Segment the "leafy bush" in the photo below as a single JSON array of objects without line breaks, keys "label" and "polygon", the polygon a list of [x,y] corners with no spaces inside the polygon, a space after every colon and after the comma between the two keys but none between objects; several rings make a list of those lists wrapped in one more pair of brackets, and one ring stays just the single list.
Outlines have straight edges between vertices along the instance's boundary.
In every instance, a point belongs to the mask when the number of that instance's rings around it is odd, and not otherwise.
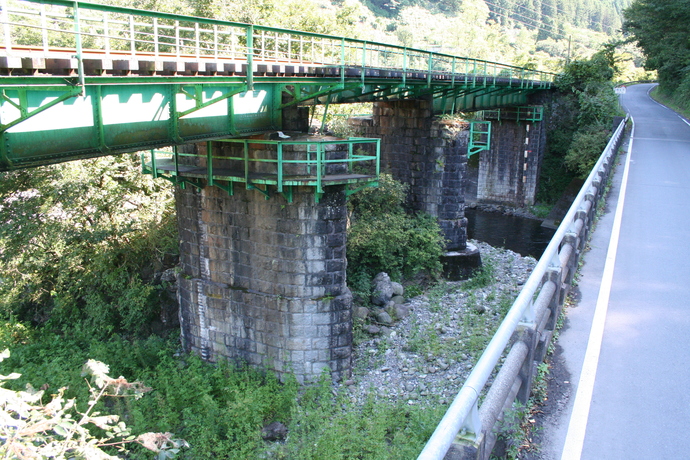
[{"label": "leafy bush", "polygon": [[176,224],[172,204],[171,186],[140,174],[134,156],[123,156],[80,161],[1,174],[0,189],[0,291],[0,318],[47,325],[66,332],[80,333],[93,338],[104,337],[116,332],[127,331],[132,334],[147,334],[150,322],[161,311],[156,299],[156,290],[149,282],[154,270],[160,270],[177,250]]},{"label": "leafy bush", "polygon": [[348,232],[347,252],[348,256],[348,276],[352,290],[367,293],[370,287],[367,283],[379,272],[385,271],[394,279],[410,278],[422,271],[434,278],[440,274],[441,268],[440,258],[444,249],[444,240],[436,219],[426,214],[410,215],[405,213],[402,204],[406,196],[407,187],[394,180],[389,175],[382,175],[379,188],[363,191],[351,202],[352,218],[353,222]]},{"label": "leafy bush", "polygon": [[582,178],[586,178],[589,174],[596,163],[607,144],[609,138],[610,132],[604,129],[594,127],[587,130],[582,130],[577,132],[574,137],[571,145],[565,156],[565,163],[568,169]]}]

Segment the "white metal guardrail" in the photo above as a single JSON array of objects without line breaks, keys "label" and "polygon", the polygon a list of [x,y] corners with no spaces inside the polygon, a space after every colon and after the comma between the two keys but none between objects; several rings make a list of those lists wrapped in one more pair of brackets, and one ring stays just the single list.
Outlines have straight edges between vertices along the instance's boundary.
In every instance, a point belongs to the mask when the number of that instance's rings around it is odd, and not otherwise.
[{"label": "white metal guardrail", "polygon": [[[539,362],[543,361],[559,314],[569,288],[594,217],[597,202],[601,196],[610,171],[613,159],[622,139],[626,119],[619,125],[523,288],[492,339],[419,456],[417,460],[486,459],[490,457],[496,439],[493,429],[501,413],[517,399],[524,403],[529,398],[534,370]],[[479,409],[479,397],[509,344],[510,346],[505,361],[489,389]]]}]

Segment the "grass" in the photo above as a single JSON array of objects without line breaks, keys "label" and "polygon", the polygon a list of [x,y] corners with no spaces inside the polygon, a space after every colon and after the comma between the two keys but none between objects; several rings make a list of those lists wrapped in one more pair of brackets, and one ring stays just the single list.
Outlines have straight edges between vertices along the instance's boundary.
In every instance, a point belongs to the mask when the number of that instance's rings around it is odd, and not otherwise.
[{"label": "grass", "polygon": [[[225,362],[213,365],[179,352],[177,336],[170,340],[156,338],[135,342],[119,339],[90,343],[46,333],[34,334],[22,327],[0,324],[0,338],[12,344],[12,358],[0,364],[0,373],[20,372],[23,378],[12,384],[22,388],[27,382],[37,388],[47,384],[51,392],[68,385],[69,396],[85,402],[89,395],[77,389],[85,387],[78,370],[88,357],[111,364],[112,375],[122,375],[130,381],[140,381],[154,389],[139,400],[111,401],[98,408],[102,413],[118,413],[135,435],[148,431],[171,432],[192,446],[180,455],[182,459],[224,458],[289,459],[411,459],[416,457],[446,410],[443,404],[409,404],[406,399],[388,398],[385,388],[371,388],[369,399],[363,404],[357,402],[345,385],[334,387],[325,375],[317,385],[302,387],[293,379],[281,382],[270,374]],[[499,269],[487,256],[485,266],[470,280],[459,283],[438,283],[427,291],[431,321],[416,321],[411,328],[407,347],[423,359],[441,358],[447,362],[473,362],[487,344],[515,295],[513,288],[506,290],[493,279]],[[361,382],[362,373],[382,366],[391,343],[388,338],[375,338],[355,362],[355,380]],[[267,443],[261,439],[261,428],[275,421],[286,424],[290,436],[281,442]],[[462,326],[457,336],[438,330],[438,324],[448,325],[454,321]],[[464,303],[457,308],[443,308],[445,295],[454,295]],[[132,460],[148,458],[144,452],[133,450],[129,456]],[[362,343],[367,339],[359,323],[355,331]]]},{"label": "grass", "polygon": [[672,99],[666,95],[659,91],[659,86],[655,86],[650,93],[650,96],[656,101],[668,107],[687,118],[690,119],[690,108],[682,106],[677,103]]}]

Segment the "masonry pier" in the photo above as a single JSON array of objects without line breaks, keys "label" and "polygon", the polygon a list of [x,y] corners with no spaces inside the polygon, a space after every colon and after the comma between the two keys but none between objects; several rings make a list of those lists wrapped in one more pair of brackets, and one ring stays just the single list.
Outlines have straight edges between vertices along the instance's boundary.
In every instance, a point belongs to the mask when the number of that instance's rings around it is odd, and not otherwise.
[{"label": "masonry pier", "polygon": [[360,119],[356,123],[366,137],[381,137],[381,169],[391,173],[393,178],[410,186],[408,204],[411,210],[436,216],[447,241],[447,251],[465,250],[467,237],[467,223],[464,213],[464,178],[467,161],[467,123],[442,119],[433,116],[431,99],[378,102],[374,104],[373,117],[369,119]]},{"label": "masonry pier", "polygon": [[[252,365],[275,371],[280,377],[292,372],[302,382],[314,380],[328,367],[334,379],[346,377],[350,373],[352,336],[351,311],[351,295],[346,283],[346,200],[345,185],[327,186],[323,194],[317,194],[313,187],[292,186],[288,197],[275,193],[269,199],[257,190],[236,186],[232,192],[205,184],[201,187],[176,188],[177,213],[181,240],[181,273],[179,277],[179,295],[183,340],[188,349],[198,352],[206,359],[214,361],[223,357],[241,359]],[[217,156],[239,145],[219,143]],[[204,144],[198,144],[200,158],[204,159]]]},{"label": "masonry pier", "polygon": [[541,107],[529,107],[520,109],[501,109],[483,112],[485,119],[492,122],[491,148],[480,153],[477,189],[477,201],[481,203],[493,203],[519,207],[533,205],[535,201],[540,170],[546,138],[546,131],[542,120]]}]

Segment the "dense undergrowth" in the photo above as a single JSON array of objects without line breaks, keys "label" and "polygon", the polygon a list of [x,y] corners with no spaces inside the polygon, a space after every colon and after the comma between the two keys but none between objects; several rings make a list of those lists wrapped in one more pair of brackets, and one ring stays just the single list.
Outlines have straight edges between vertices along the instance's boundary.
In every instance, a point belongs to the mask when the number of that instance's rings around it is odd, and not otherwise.
[{"label": "dense undergrowth", "polygon": [[[63,336],[47,335],[13,349],[12,356],[0,364],[0,374],[11,370],[23,375],[11,387],[20,390],[28,382],[35,388],[44,387],[49,394],[68,386],[66,397],[78,399],[82,411],[86,410],[88,388],[80,374],[80,369],[88,358],[110,363],[111,375],[122,375],[130,381],[142,381],[153,390],[139,399],[107,398],[99,403],[97,410],[120,415],[132,433],[169,432],[188,441],[191,447],[180,454],[179,458],[200,459],[346,459],[350,458],[389,459],[413,458],[427,440],[441,414],[439,409],[371,400],[363,406],[357,406],[342,392],[334,392],[329,375],[324,375],[319,384],[302,388],[292,379],[280,384],[272,374],[224,363],[210,364],[195,356],[177,355],[177,339],[166,340],[154,336],[144,340],[130,341],[115,337],[107,341],[79,342]],[[261,428],[274,420],[285,423],[290,434],[284,443],[266,444],[261,437]],[[150,451],[134,446],[126,458],[138,459],[151,458]]]},{"label": "dense undergrowth", "polygon": [[613,82],[617,69],[613,47],[608,47],[594,55],[591,59],[575,60],[566,65],[563,72],[555,81],[558,92],[549,105],[549,123],[546,149],[542,164],[537,201],[544,203],[555,203],[568,185],[573,179],[586,177],[607,144],[612,128],[612,120],[615,115],[622,115],[614,89]]}]

